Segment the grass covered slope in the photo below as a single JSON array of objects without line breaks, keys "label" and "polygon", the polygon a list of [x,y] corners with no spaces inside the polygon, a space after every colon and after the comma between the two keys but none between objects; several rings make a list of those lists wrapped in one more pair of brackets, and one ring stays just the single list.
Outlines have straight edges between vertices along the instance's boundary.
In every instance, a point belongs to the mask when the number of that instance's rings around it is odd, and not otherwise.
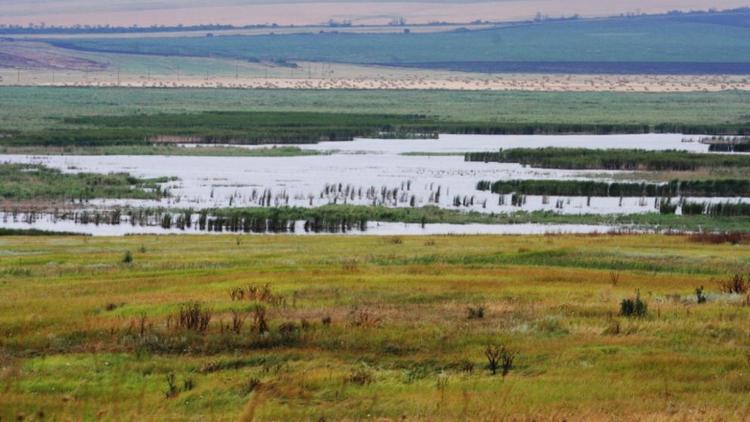
[{"label": "grass covered slope", "polygon": [[159,184],[168,181],[168,178],[154,179],[140,179],[124,173],[108,174],[80,173],[66,173],[40,165],[16,164],[6,164],[0,164],[0,199],[19,201],[55,200],[60,199],[78,200],[100,198],[108,198],[123,199],[127,198],[140,199],[159,199],[163,196]]},{"label": "grass covered slope", "polygon": [[[741,294],[725,294],[719,283],[750,270],[750,251],[744,247],[695,243],[684,237],[653,236],[425,237],[386,238],[217,236],[196,238],[170,237],[80,238],[9,237],[0,239],[7,254],[0,255],[0,389],[0,414],[4,420],[41,413],[52,419],[186,419],[238,420],[406,418],[425,420],[523,416],[539,418],[685,418],[741,419],[747,414],[748,370],[745,329],[750,313]],[[504,346],[516,356],[505,377],[487,370],[487,346]],[[643,317],[620,316],[621,300],[635,298],[637,289],[647,309]],[[195,325],[188,323],[188,316],[197,309]]]},{"label": "grass covered slope", "polygon": [[398,64],[437,62],[636,62],[747,62],[750,55],[750,28],[743,19],[750,15],[750,11],[735,12],[735,19],[713,19],[691,20],[681,16],[658,16],[545,22],[474,31],[439,32],[416,34],[338,34],[334,33],[248,36],[74,39],[50,41],[57,46],[88,51],[147,54],[152,55],[214,56],[252,60],[298,60],[332,62]]}]

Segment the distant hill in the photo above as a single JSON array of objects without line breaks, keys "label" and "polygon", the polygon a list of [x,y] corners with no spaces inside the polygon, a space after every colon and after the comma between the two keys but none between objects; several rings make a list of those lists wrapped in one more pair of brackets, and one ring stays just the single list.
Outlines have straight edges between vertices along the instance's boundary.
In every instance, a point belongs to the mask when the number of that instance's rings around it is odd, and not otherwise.
[{"label": "distant hill", "polygon": [[[750,68],[736,65],[750,62],[750,9],[707,14],[679,14],[601,19],[552,21],[473,31],[461,31],[415,34],[355,34],[315,33],[283,35],[192,37],[176,37],[48,40],[56,46],[79,50],[101,52],[236,58],[246,60],[316,61],[442,68],[458,70],[492,71],[488,64],[494,63],[495,71],[503,71],[503,64],[538,63],[540,71],[578,73],[587,73],[586,63],[615,69],[599,73],[617,73],[617,63],[638,64],[638,68],[647,68],[649,63],[660,63],[652,71],[623,73],[675,73],[667,70],[681,64],[697,64],[697,73],[722,73],[721,67],[726,65],[727,73],[750,73]],[[555,63],[564,63],[569,70],[555,70]],[[516,64],[515,71],[534,71],[530,69],[518,69]],[[579,69],[570,70],[574,62]],[[701,62],[713,65],[700,67]]]},{"label": "distant hill", "polygon": [[351,21],[355,23],[386,23],[396,17],[404,17],[408,23],[426,23],[435,21],[468,22],[476,19],[499,21],[530,19],[538,12],[549,17],[571,16],[575,14],[588,17],[638,13],[662,13],[671,9],[690,10],[706,10],[710,8],[729,9],[748,5],[746,0],[475,0],[106,0],[2,0],[0,4],[0,24],[26,25],[30,23],[53,25],[102,25],[123,26],[224,24],[242,25],[271,23],[304,25],[324,23],[330,19]]}]

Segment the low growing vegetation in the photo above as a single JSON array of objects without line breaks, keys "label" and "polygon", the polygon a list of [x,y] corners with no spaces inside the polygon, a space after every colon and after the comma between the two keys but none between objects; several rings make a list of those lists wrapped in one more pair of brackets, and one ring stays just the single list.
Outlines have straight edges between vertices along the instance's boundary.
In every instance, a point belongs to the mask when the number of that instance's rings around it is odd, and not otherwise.
[{"label": "low growing vegetation", "polygon": [[[746,412],[748,291],[750,251],[727,243],[690,242],[686,236],[484,236],[388,237],[302,236],[234,236],[89,238],[79,237],[4,237],[0,265],[0,412],[2,420],[37,419],[129,419],[308,420],[425,418],[430,420],[481,419],[489,414],[540,419],[580,417],[604,420],[614,413],[633,419],[652,417],[689,419],[696,414],[722,420]],[[123,251],[130,251],[131,261],[123,265]]]}]

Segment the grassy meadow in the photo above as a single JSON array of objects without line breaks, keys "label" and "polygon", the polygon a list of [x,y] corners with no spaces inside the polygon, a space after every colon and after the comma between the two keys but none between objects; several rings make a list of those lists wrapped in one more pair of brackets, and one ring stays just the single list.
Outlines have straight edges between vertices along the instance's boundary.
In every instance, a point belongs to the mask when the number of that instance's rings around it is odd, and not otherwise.
[{"label": "grassy meadow", "polygon": [[[746,399],[750,386],[747,325],[750,315],[746,293],[728,293],[729,288],[745,291],[748,282],[731,277],[750,272],[750,249],[714,237],[644,236],[527,236],[353,237],[223,236],[109,238],[59,237],[0,237],[0,416],[1,418],[180,420],[190,418],[218,420],[360,420],[364,419],[471,420],[587,418],[629,420],[744,420],[750,411]],[[637,290],[648,308],[643,316],[620,316],[622,299],[635,298]],[[505,375],[490,373],[486,352],[514,357]]]},{"label": "grassy meadow", "polygon": [[707,93],[505,92],[429,91],[289,90],[100,88],[2,87],[0,91],[0,102],[12,105],[0,108],[0,130],[37,130],[59,128],[65,118],[78,118],[90,116],[121,116],[200,113],[209,111],[266,112],[298,112],[372,114],[411,115],[422,115],[446,121],[517,123],[608,124],[657,125],[664,124],[745,125],[749,123],[747,109],[750,93],[739,91]]},{"label": "grassy meadow", "polygon": [[[509,134],[678,132],[687,133],[740,134],[748,131],[747,103],[749,94],[744,92],[651,94],[594,93],[414,91],[174,89],[0,87],[0,101],[13,106],[0,108],[0,153],[51,153],[154,154],[165,153],[164,148],[152,144],[161,137],[193,138],[202,142],[232,142],[255,143],[282,142],[317,142],[321,140],[345,140],[355,136],[380,136],[403,137],[448,133]],[[178,154],[223,155],[253,155],[248,152],[202,149]],[[296,155],[293,151],[284,150],[263,155]]]}]

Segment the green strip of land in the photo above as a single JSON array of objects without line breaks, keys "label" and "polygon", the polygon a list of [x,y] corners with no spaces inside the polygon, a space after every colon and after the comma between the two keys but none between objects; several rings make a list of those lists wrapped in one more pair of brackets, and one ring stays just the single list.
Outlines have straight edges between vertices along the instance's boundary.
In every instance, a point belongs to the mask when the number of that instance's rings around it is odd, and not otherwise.
[{"label": "green strip of land", "polygon": [[21,164],[0,164],[0,198],[16,201],[35,201],[60,199],[79,200],[99,198],[132,199],[161,199],[164,195],[159,184],[167,182],[170,178],[141,179],[125,173],[100,174],[88,173],[64,173],[59,170],[39,165]]}]

